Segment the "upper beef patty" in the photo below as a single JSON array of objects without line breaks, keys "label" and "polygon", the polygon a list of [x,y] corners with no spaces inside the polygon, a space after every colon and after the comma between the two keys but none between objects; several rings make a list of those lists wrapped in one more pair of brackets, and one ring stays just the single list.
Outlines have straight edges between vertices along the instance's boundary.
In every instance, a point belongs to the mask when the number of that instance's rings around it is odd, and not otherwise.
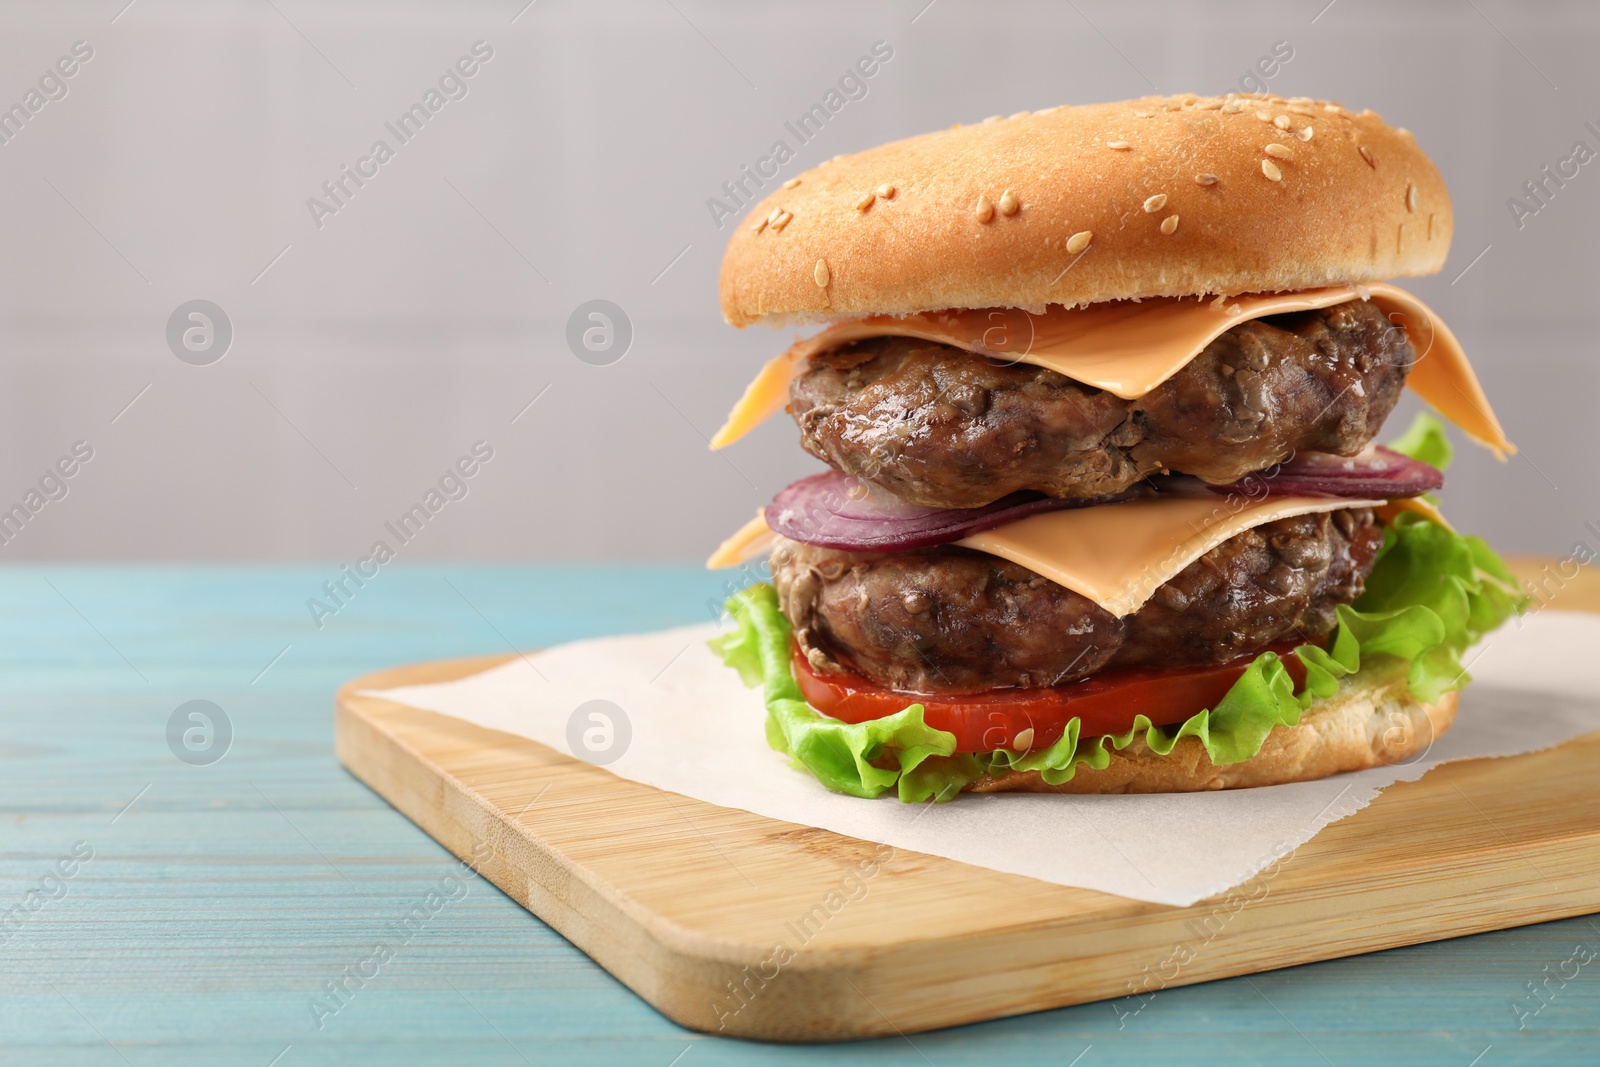
[{"label": "upper beef patty", "polygon": [[791,387],[791,412],[799,425],[804,449],[838,469],[909,503],[932,507],[978,507],[1025,488],[1068,499],[1118,493],[1151,473],[1180,472],[1224,485],[1307,450],[1354,455],[1370,442],[1396,403],[1415,354],[1405,334],[1369,302],[1353,301],[1329,308],[1244,322],[1216,339],[1181,371],[1141,399],[1124,400],[1051,371],[1025,364],[1001,364],[950,346],[907,338],[876,337],[816,355]]},{"label": "upper beef patty", "polygon": [[1241,533],[1196,560],[1161,587],[1137,612],[1119,619],[1088,599],[1012,562],[954,545],[898,554],[853,554],[782,540],[771,556],[774,585],[804,653],[819,672],[853,669],[880,686],[920,692],[959,692],[1011,686],[1046,686],[1069,682],[1108,668],[1223,663],[1282,641],[1318,641],[1333,630],[1336,607],[1360,596],[1384,535],[1369,508],[1281,519]]}]

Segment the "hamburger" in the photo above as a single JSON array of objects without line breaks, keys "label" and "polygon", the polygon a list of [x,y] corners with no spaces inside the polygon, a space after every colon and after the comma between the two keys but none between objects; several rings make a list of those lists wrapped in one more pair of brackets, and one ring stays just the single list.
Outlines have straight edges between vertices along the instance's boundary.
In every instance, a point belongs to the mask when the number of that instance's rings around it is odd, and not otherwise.
[{"label": "hamburger", "polygon": [[[1326,100],[1231,94],[1056,107],[927,134],[832,160],[785,182],[740,221],[721,264],[720,306],[732,326],[822,327],[773,359],[747,388],[712,445],[721,448],[785,409],[823,471],[786,487],[711,556],[711,566],[770,567],[726,604],[733,626],[712,645],[764,697],[769,742],[835,792],[918,801],[970,791],[1136,792],[1217,789],[1285,783],[1418,758],[1454,720],[1465,649],[1521,607],[1517,584],[1486,543],[1453,530],[1436,506],[1451,448],[1441,418],[1502,458],[1513,451],[1458,341],[1427,307],[1388,279],[1440,271],[1452,240],[1452,207],[1441,176],[1408,132]],[[1403,435],[1378,445],[1385,423],[1407,386],[1430,406]]]}]

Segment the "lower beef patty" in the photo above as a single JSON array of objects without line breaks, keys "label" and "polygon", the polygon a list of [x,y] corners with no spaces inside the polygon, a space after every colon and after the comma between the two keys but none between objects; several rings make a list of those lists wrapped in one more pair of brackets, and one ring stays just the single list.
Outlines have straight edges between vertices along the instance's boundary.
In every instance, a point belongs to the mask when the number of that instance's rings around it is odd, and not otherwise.
[{"label": "lower beef patty", "polygon": [[1278,520],[1241,533],[1198,559],[1158,589],[1140,610],[1120,620],[1083,596],[1001,558],[951,545],[900,554],[853,554],[782,540],[770,559],[780,602],[809,661],[820,672],[852,669],[883,687],[930,693],[1063,684],[1111,667],[1158,667],[1226,662],[1279,642],[1319,640],[1333,630],[1336,607],[1360,596],[1384,534],[1370,509],[1358,508]]},{"label": "lower beef patty", "polygon": [[1084,498],[1118,493],[1151,473],[1175,471],[1223,485],[1307,450],[1353,455],[1369,444],[1396,403],[1414,354],[1406,335],[1369,302],[1354,301],[1321,310],[1253,320],[1225,332],[1169,381],[1139,399],[1125,400],[1032,365],[997,363],[950,346],[907,338],[877,337],[818,354],[792,384],[790,410],[799,425],[803,448],[829,464],[908,502],[931,507],[977,507],[1024,488],[1063,498]]}]

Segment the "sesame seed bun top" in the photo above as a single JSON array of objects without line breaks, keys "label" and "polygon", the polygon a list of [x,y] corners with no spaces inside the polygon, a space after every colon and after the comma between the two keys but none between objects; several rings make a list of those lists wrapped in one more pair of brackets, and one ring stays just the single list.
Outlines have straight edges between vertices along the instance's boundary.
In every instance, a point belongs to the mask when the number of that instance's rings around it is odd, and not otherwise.
[{"label": "sesame seed bun top", "polygon": [[903,314],[955,307],[1076,305],[1120,299],[1292,290],[1437,272],[1445,260],[1454,227],[1451,204],[1442,178],[1408,131],[1387,126],[1374,112],[1351,113],[1329,102],[1271,96],[1198,97],[1192,94],[1086,106],[1063,106],[922,135],[828,161],[776,189],[737,224],[722,262],[720,289],[723,314],[732,325],[782,325],[879,313]]}]

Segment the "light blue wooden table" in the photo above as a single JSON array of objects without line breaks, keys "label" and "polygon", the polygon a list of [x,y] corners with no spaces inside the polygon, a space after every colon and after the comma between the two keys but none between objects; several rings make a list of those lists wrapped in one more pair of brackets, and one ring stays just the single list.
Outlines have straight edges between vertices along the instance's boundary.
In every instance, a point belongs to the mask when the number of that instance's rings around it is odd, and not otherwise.
[{"label": "light blue wooden table", "polygon": [[[896,1064],[1441,1064],[1453,1067],[1600,1063],[1600,960],[1588,964],[1521,1020],[1513,1006],[1580,946],[1600,950],[1600,922],[1578,919],[1163,992],[1121,1030],[1109,1006],[1091,1005],[902,1039],[817,1048],[758,1045],[696,1035],[669,1022],[491,885],[476,880],[317,1029],[311,1001],[455,865],[444,850],[341,769],[331,750],[331,694],[344,679],[384,666],[697,621],[722,580],[692,568],[563,568],[387,569],[319,632],[305,606],[332,569],[0,569],[0,1064],[49,1065],[565,1064],[696,1065],[805,1062]],[[169,747],[168,718],[189,700],[209,700],[225,711],[233,735],[220,761],[221,733]]]}]

